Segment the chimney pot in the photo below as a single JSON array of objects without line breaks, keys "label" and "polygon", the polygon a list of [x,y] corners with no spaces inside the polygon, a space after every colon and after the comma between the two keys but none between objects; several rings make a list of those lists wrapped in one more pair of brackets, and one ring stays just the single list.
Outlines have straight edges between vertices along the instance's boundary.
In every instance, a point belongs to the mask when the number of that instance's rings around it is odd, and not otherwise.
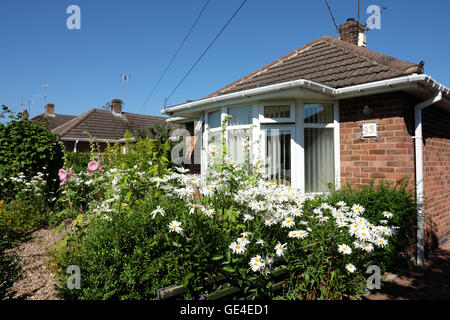
[{"label": "chimney pot", "polygon": [[119,99],[114,99],[113,101],[112,99],[112,104],[111,108],[112,112],[118,114],[122,114],[122,111],[123,101]]},{"label": "chimney pot", "polygon": [[339,30],[339,38],[342,40],[356,45],[366,47],[366,36],[364,33],[365,28],[361,23],[353,18],[349,18],[345,24],[340,25]]},{"label": "chimney pot", "polygon": [[22,120],[28,120],[29,116],[29,114],[27,110],[25,109],[22,114]]},{"label": "chimney pot", "polygon": [[46,107],[46,113],[52,115],[54,114],[54,108],[55,108],[54,104],[47,104]]}]

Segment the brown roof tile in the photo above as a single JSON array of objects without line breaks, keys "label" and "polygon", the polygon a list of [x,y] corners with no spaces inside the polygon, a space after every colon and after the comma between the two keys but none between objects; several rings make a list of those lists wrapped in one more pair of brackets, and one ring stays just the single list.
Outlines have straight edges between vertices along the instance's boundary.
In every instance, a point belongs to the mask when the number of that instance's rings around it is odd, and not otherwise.
[{"label": "brown roof tile", "polygon": [[52,130],[62,138],[89,138],[89,133],[98,140],[108,139],[109,140],[119,140],[123,138],[126,131],[128,130],[134,134],[146,129],[150,126],[157,124],[162,127],[166,127],[166,118],[154,116],[130,113],[115,114],[110,110],[92,109],[87,112]]},{"label": "brown roof tile", "polygon": [[207,98],[240,91],[298,79],[304,79],[318,82],[331,87],[338,88],[398,77],[414,73],[423,73],[423,69],[419,65],[393,58],[368,49],[364,47],[360,47],[329,36],[325,36],[309,43],[298,49],[234,82],[204,98]]},{"label": "brown roof tile", "polygon": [[52,130],[60,126],[76,117],[77,116],[58,114],[50,115],[47,113],[43,113],[39,115],[32,118],[31,120],[37,122],[41,123],[49,129]]}]

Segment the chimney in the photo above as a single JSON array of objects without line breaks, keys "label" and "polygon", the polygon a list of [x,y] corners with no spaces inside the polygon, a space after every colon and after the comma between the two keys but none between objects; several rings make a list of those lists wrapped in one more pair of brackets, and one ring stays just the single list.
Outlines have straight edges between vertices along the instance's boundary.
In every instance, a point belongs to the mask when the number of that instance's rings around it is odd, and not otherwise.
[{"label": "chimney", "polygon": [[112,104],[111,108],[112,112],[118,114],[122,114],[122,104],[123,104],[122,100],[118,99],[114,99],[113,101],[112,99]]},{"label": "chimney", "polygon": [[46,113],[50,115],[54,115],[54,104],[47,104],[45,108],[46,108]]},{"label": "chimney", "polygon": [[27,110],[25,109],[22,114],[22,118],[23,122],[24,120],[28,120],[29,116],[29,114]]},{"label": "chimney", "polygon": [[339,30],[339,39],[359,46],[366,47],[366,36],[364,33],[365,28],[361,23],[353,18],[349,18],[345,24],[340,25]]}]

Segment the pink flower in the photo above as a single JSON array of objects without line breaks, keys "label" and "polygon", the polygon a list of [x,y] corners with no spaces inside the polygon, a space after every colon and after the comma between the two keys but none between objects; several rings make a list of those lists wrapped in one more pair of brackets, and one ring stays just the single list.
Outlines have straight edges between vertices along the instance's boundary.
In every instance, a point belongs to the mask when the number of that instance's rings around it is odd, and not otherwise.
[{"label": "pink flower", "polygon": [[93,161],[92,161],[88,163],[88,167],[89,171],[93,171],[97,170],[99,166],[99,162]]},{"label": "pink flower", "polygon": [[60,179],[61,180],[65,180],[67,177],[67,171],[63,169],[59,169],[58,175]]},{"label": "pink flower", "polygon": [[95,161],[92,161],[88,163],[88,168],[89,176],[92,177],[94,171],[96,171],[99,167],[100,163]]},{"label": "pink flower", "polygon": [[63,169],[59,169],[58,175],[61,181],[60,186],[62,186],[66,183],[67,175],[67,171]]},{"label": "pink flower", "polygon": [[73,176],[73,165],[67,172],[68,176],[67,177],[69,178]]}]

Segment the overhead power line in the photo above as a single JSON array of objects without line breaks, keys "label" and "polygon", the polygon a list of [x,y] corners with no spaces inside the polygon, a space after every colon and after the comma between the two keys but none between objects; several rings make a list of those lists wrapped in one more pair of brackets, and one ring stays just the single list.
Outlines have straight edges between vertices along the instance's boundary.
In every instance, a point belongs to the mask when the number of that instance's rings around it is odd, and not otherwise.
[{"label": "overhead power line", "polygon": [[[327,6],[332,19],[335,26],[337,32],[339,30],[335,19],[330,6],[328,2],[328,0],[325,0],[325,2]],[[359,11],[359,6],[358,8]],[[359,1],[358,4],[359,5]]]},{"label": "overhead power line", "polygon": [[192,31],[202,15],[210,1],[211,0],[207,0],[188,32],[168,64],[150,93],[141,107],[138,112],[139,113],[144,107],[148,101],[153,95],[162,80],[172,64],[182,48],[190,35]]},{"label": "overhead power line", "polygon": [[164,108],[166,107],[166,103],[189,75],[198,64],[203,57],[215,42],[220,36],[233,19],[245,4],[248,0],[244,0],[241,4],[240,6],[229,19],[216,36],[204,51],[185,75],[179,82],[169,95],[165,100],[165,103]]}]

